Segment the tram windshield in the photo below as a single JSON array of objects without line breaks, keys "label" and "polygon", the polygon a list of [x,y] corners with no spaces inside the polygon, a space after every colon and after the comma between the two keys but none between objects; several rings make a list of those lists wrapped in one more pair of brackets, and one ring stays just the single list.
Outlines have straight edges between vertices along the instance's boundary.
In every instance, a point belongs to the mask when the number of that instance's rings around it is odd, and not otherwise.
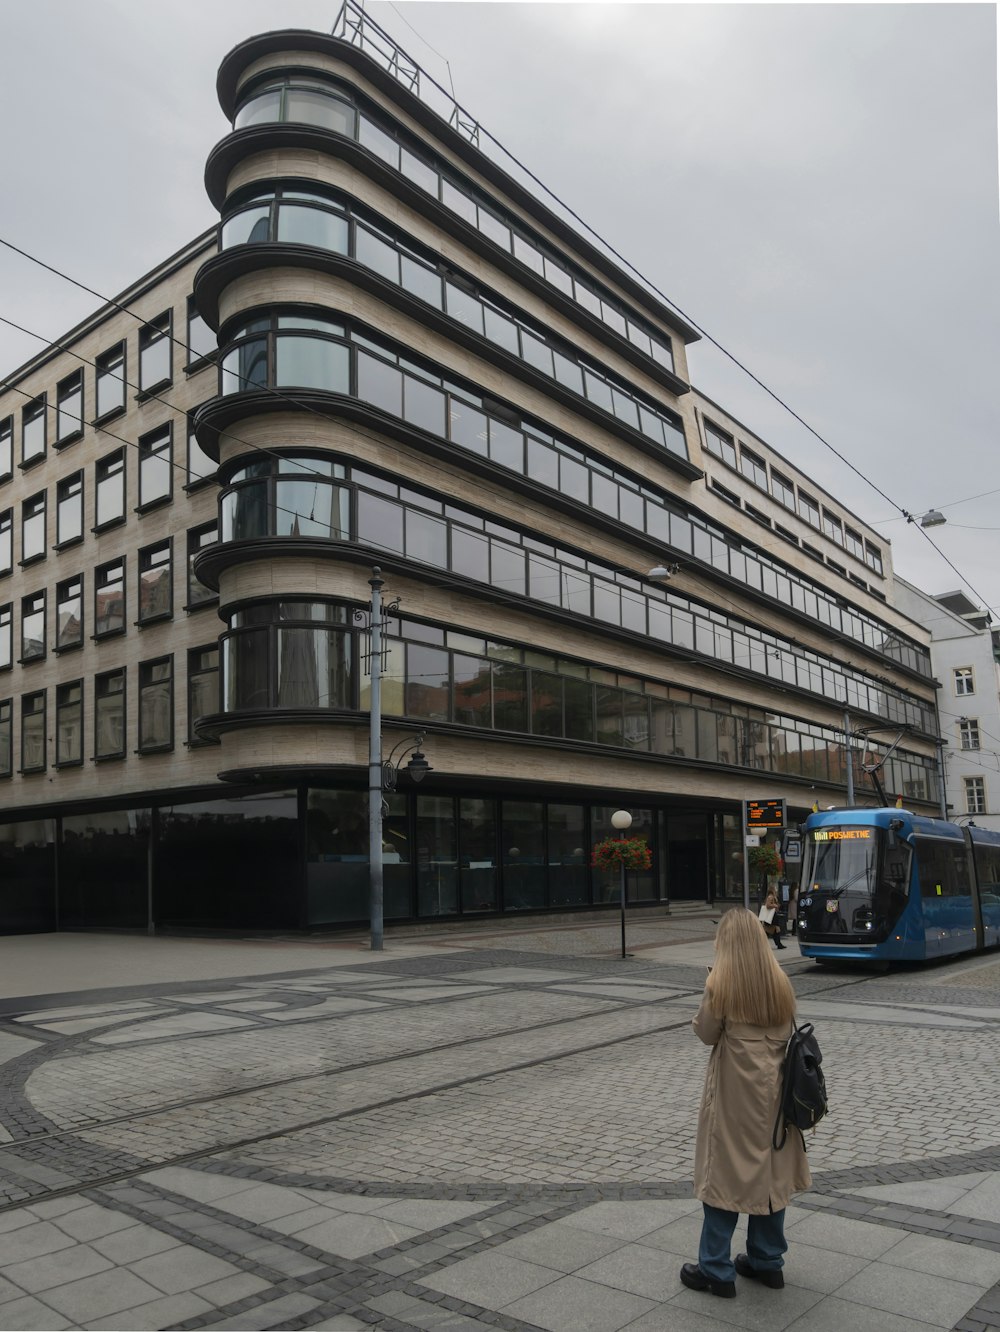
[{"label": "tram windshield", "polygon": [[835,935],[844,941],[874,943],[883,940],[906,906],[910,850],[884,829],[870,826],[837,827],[827,826],[809,830],[809,873],[800,890],[800,928],[804,938]]}]

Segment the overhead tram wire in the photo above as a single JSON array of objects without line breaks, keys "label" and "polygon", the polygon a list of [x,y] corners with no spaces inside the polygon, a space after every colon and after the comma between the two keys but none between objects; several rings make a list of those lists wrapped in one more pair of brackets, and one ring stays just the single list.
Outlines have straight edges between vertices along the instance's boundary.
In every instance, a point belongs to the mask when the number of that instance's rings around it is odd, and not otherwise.
[{"label": "overhead tram wire", "polygon": [[[477,126],[477,131],[491,142],[523,173],[630,272],[686,321],[704,338],[745,374],[837,458],[909,522],[913,523],[913,516],[887,494],[740,360],[671,298],[557,194],[478,120],[426,70],[407,52],[402,52],[444,97],[450,96],[456,110]],[[924,529],[919,530],[932,547],[984,605],[989,603],[958,570]],[[364,21],[376,30],[392,46],[402,50],[390,35],[366,12]]]}]

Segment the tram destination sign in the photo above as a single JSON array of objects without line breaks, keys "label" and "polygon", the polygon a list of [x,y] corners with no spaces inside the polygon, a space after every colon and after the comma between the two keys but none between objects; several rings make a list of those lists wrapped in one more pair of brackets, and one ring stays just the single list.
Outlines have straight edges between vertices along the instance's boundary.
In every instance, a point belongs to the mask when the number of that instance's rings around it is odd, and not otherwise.
[{"label": "tram destination sign", "polygon": [[785,826],[786,816],[786,803],[784,799],[776,800],[748,800],[744,801],[745,811],[745,827],[748,832],[770,829],[780,829]]}]

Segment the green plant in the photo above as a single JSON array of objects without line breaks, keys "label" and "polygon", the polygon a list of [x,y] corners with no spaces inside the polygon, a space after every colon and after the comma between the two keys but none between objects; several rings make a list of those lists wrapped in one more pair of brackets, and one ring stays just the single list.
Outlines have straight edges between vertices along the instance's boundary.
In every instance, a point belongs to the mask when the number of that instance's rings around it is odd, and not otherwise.
[{"label": "green plant", "polygon": [[627,869],[636,869],[643,870],[651,868],[652,862],[651,852],[644,837],[621,838],[615,837],[608,837],[594,845],[592,851],[591,866],[603,870],[609,870],[623,865]]}]

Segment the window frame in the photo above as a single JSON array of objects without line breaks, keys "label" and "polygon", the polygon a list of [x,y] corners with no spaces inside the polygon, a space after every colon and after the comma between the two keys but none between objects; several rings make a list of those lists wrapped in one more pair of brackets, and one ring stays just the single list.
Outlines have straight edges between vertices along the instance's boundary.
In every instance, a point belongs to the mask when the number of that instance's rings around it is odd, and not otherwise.
[{"label": "window frame", "polygon": [[[138,359],[139,365],[137,402],[142,402],[173,383],[173,308],[169,307],[165,311],[149,320],[140,327],[138,337]],[[144,358],[162,342],[166,342],[167,368],[165,374],[147,383]]]},{"label": "window frame", "polygon": [[12,479],[14,470],[14,416],[12,414],[0,420],[0,484]]},{"label": "window frame", "polygon": [[[85,490],[85,476],[83,468],[60,479],[56,486],[56,540],[53,548],[58,552],[84,540]],[[63,538],[61,532],[63,517],[63,506],[76,494],[78,509],[78,531],[76,535]],[[76,483],[76,491],[69,489]]]},{"label": "window frame", "polygon": [[960,745],[961,750],[968,752],[981,750],[981,739],[978,718],[961,718],[958,725]]},{"label": "window frame", "polygon": [[[0,605],[0,671],[8,671],[13,669],[14,661],[13,626],[13,616],[14,604],[12,601]],[[6,640],[6,664],[3,660],[4,637]]]},{"label": "window frame", "polygon": [[[174,748],[175,726],[175,706],[174,689],[175,683],[174,654],[170,653],[142,661],[138,665],[139,681],[138,685],[139,697],[138,705],[137,754],[142,755],[171,752]],[[169,667],[168,683],[169,711],[169,740],[153,744],[144,743],[143,736],[144,709],[147,694],[162,681],[150,678],[154,669],[165,664]]]},{"label": "window frame", "polygon": [[[83,647],[85,626],[84,575],[82,572],[58,582],[56,586],[54,638],[53,653],[57,655],[64,652],[77,650]],[[76,639],[65,643],[60,642],[60,615],[61,607],[73,599],[71,595],[74,585],[78,585],[79,611],[79,632]]]},{"label": "window frame", "polygon": [[[172,619],[174,614],[174,594],[173,537],[169,536],[139,549],[137,567],[137,617],[136,624],[140,627]],[[153,564],[153,556],[162,551],[166,552],[168,599],[167,609],[144,615],[143,604],[143,575],[162,565],[163,561]]]},{"label": "window frame", "polygon": [[[19,773],[24,775],[38,773],[47,771],[48,766],[47,757],[47,689],[21,694],[21,761]],[[36,716],[37,712],[27,713],[27,707],[28,701],[41,699],[42,706],[40,710],[42,738],[41,757],[41,763],[30,768],[25,765],[25,720],[27,716]]]},{"label": "window frame", "polygon": [[0,699],[0,779],[11,779],[14,773],[13,762],[13,697]]},{"label": "window frame", "polygon": [[[21,599],[21,652],[17,663],[23,666],[45,660],[47,653],[47,589],[43,588],[35,592],[23,595]],[[41,649],[29,656],[26,652],[25,621],[28,616],[40,615],[42,619],[42,631],[40,639]]]},{"label": "window frame", "polygon": [[[220,642],[217,640],[211,643],[187,649],[187,708],[188,730],[187,747],[192,748],[218,746],[221,742],[219,737],[201,737],[196,733],[195,726],[196,718],[195,714],[193,685],[198,680],[213,673],[216,680],[215,703],[215,713],[222,712],[222,650]],[[192,665],[196,658],[208,652],[215,652],[215,666],[193,669]],[[210,712],[198,715],[212,715]]]},{"label": "window frame", "polygon": [[[95,460],[95,523],[91,530],[95,535],[127,521],[127,459],[126,450],[123,446]],[[102,521],[100,517],[102,486],[108,485],[110,478],[118,476],[119,472],[121,476],[121,508],[119,513]],[[120,463],[120,467],[111,468],[114,463]]]},{"label": "window frame", "polygon": [[[82,677],[77,679],[60,683],[56,687],[55,710],[55,760],[52,766],[57,769],[83,766],[83,740],[85,723],[84,706],[84,681]],[[64,711],[73,705],[79,709],[78,730],[75,756],[65,758],[61,757],[61,736],[60,725]],[[66,698],[67,693],[74,689],[79,691],[76,703],[67,703]]]},{"label": "window frame", "polygon": [[[219,464],[214,462],[201,448],[196,438],[194,426],[194,420],[197,408],[187,413],[187,443],[185,463],[185,477],[184,490],[190,493],[216,482]],[[192,446],[197,449],[199,454],[212,466],[211,473],[195,475],[192,472]]]},{"label": "window frame", "polygon": [[963,789],[965,797],[966,807],[965,813],[971,815],[982,815],[987,813],[988,808],[986,790],[985,776],[964,776],[963,781]]},{"label": "window frame", "polygon": [[[173,501],[173,430],[171,422],[167,422],[140,436],[138,443],[138,501],[134,511],[140,515]],[[143,498],[145,478],[148,470],[162,465],[164,451],[166,467],[166,490],[147,498]]]},{"label": "window frame", "polygon": [[[48,442],[47,401],[47,393],[43,393],[25,403],[21,410],[21,461],[18,469],[25,471],[42,463],[47,455]],[[29,456],[25,456],[25,433],[28,426],[33,426],[40,418],[41,424],[41,448]]]},{"label": "window frame", "polygon": [[[21,500],[21,559],[18,563],[21,569],[47,559],[47,491],[43,490]],[[39,517],[39,511],[41,515],[42,538],[40,547],[37,552],[29,556],[25,557],[25,524]],[[39,506],[29,513],[28,510],[31,505]]]},{"label": "window frame", "polygon": [[[123,635],[127,632],[127,560],[124,554],[93,568],[93,619],[94,631],[91,635],[91,641],[98,641]],[[98,627],[106,617],[99,614],[98,598],[103,591],[114,586],[115,581],[120,581],[122,609],[120,627],[102,629]],[[109,580],[107,576],[110,572],[120,567],[120,580]]]},{"label": "window frame", "polygon": [[186,339],[184,349],[186,356],[185,373],[191,374],[213,363],[217,357],[218,351],[217,338],[215,347],[207,352],[200,352],[196,354],[192,338],[192,325],[198,320],[211,335],[212,331],[198,310],[193,293],[188,295],[186,303]]},{"label": "window frame", "polygon": [[956,697],[967,697],[976,695],[974,669],[972,665],[953,668],[953,677],[954,693]]},{"label": "window frame", "polygon": [[14,559],[14,542],[13,525],[14,509],[11,507],[0,512],[0,538],[8,534],[9,556],[5,563],[0,555],[0,577],[8,576],[13,573]]},{"label": "window frame", "polygon": [[[84,395],[85,391],[83,367],[58,382],[56,389],[56,426],[53,447],[58,450],[64,448],[80,439],[84,433]],[[75,395],[79,391],[80,408],[79,416],[68,417],[79,424],[62,434],[63,419],[67,414],[63,405],[67,398]]]},{"label": "window frame", "polygon": [[[124,338],[95,358],[95,381],[94,424],[107,422],[127,409],[127,345]],[[120,400],[102,412],[100,408],[102,393],[102,381],[117,381],[120,385]]]},{"label": "window frame", "polygon": [[[200,587],[206,587],[198,581],[194,574],[192,565],[194,556],[203,548],[219,540],[219,520],[217,519],[188,530],[187,535],[186,588],[186,602],[182,609],[187,612],[197,611],[209,606],[218,605],[218,593],[206,588],[207,597],[192,600],[192,585],[197,582]],[[204,536],[211,532],[213,539],[209,541],[199,540]]]},{"label": "window frame", "polygon": [[[99,673],[94,678],[94,763],[125,758],[127,743],[127,670],[124,665],[111,670]],[[121,749],[100,752],[99,739],[101,710],[99,704],[100,699],[121,696]],[[101,689],[109,682],[120,677],[121,683],[120,690]]]}]

